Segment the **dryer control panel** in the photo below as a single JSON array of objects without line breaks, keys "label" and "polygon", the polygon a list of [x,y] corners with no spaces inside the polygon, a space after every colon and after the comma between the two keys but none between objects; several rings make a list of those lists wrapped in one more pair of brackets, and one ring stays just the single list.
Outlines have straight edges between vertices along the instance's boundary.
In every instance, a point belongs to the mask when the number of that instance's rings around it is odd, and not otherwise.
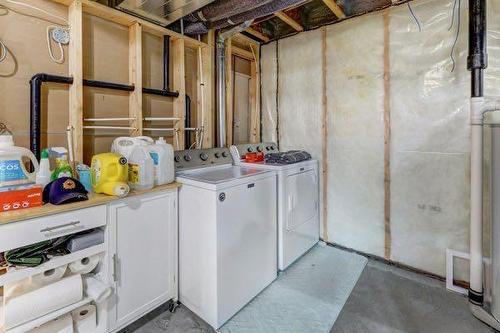
[{"label": "dryer control panel", "polygon": [[279,152],[278,147],[276,143],[269,143],[263,142],[265,143],[255,143],[241,144],[233,146],[231,147],[235,147],[237,151],[238,155],[240,159],[248,153],[257,152],[263,152],[264,154],[273,153]]},{"label": "dryer control panel", "polygon": [[175,151],[174,154],[174,162],[176,171],[193,169],[208,166],[222,165],[226,164],[231,165],[233,161],[229,148],[210,148],[208,149],[198,149]]}]

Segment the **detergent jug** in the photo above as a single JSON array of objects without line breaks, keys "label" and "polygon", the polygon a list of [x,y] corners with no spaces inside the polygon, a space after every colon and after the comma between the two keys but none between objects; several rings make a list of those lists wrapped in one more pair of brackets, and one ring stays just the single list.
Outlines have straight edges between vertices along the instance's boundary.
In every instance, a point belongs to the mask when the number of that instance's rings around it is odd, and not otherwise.
[{"label": "detergent jug", "polygon": [[169,183],[173,182],[175,178],[174,171],[174,151],[172,146],[165,141],[163,137],[159,137],[157,141],[156,139],[155,145],[151,146],[152,150],[150,154],[154,161],[155,159],[155,153],[158,161],[155,164],[155,185],[160,185]]},{"label": "detergent jug", "polygon": [[119,154],[123,156],[128,159],[129,159],[135,147],[144,145],[153,144],[154,142],[152,138],[145,136],[139,136],[137,137],[119,137],[114,140],[111,147],[111,151]]},{"label": "detergent jug", "polygon": [[111,153],[104,153],[93,156],[91,163],[91,178],[92,188],[95,193],[101,193],[123,197],[127,195],[130,189],[127,183],[128,175],[128,168],[127,159],[119,154]]},{"label": "detergent jug", "polygon": [[[13,138],[12,135],[0,135],[0,187],[7,187],[25,184],[34,182],[39,167],[38,162],[33,153],[26,148],[14,146]],[[23,157],[27,157],[32,161],[35,171],[30,174],[26,169],[23,161]]]},{"label": "detergent jug", "polygon": [[128,160],[129,164],[128,175],[128,181],[131,188],[136,190],[140,190],[151,189],[154,185],[154,162],[150,154],[151,148],[147,145],[139,145],[134,148]]}]

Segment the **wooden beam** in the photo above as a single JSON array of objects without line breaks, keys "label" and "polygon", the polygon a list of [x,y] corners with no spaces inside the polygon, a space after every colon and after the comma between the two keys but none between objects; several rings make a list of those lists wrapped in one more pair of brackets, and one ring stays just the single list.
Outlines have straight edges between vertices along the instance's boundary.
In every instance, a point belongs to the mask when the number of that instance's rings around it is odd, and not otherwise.
[{"label": "wooden beam", "polygon": [[[184,39],[187,47],[196,49],[198,47],[206,47],[206,44],[197,40],[162,27],[161,26],[139,18],[115,9],[90,0],[81,0],[83,12],[115,23],[129,27],[136,23],[140,23],[144,32],[152,34],[161,37],[165,35],[172,37],[172,39]],[[73,0],[50,0],[53,2],[65,5],[70,6]]]},{"label": "wooden beam", "polygon": [[260,130],[261,126],[260,90],[260,79],[259,60],[260,58],[259,49],[253,51],[252,55],[255,54],[255,59],[251,63],[250,93],[249,91],[250,99],[250,139],[249,137],[251,143],[257,143],[261,141],[261,134]]},{"label": "wooden beam", "polygon": [[185,139],[184,125],[185,119],[185,94],[186,96],[185,88],[185,46],[184,39],[172,40],[171,48],[173,71],[173,90],[179,92],[179,96],[174,99],[173,110],[173,116],[179,119],[174,127],[177,129],[177,136],[174,135],[174,146],[176,150],[180,150],[185,149]]},{"label": "wooden beam", "polygon": [[346,16],[344,12],[340,7],[335,1],[336,0],[322,0],[325,5],[340,19],[342,19],[346,18]]},{"label": "wooden beam", "polygon": [[283,12],[281,11],[279,11],[273,14],[279,18],[297,31],[303,31],[304,29],[301,25],[289,16]]},{"label": "wooden beam", "polygon": [[225,46],[225,69],[226,99],[226,145],[229,146],[233,144],[233,121],[234,117],[233,112],[233,80],[232,57],[232,43],[231,39],[227,39]]},{"label": "wooden beam", "polygon": [[213,93],[213,86],[212,82],[213,66],[215,59],[214,55],[215,47],[215,31],[211,29],[207,35],[207,43],[210,47],[203,48],[199,48],[198,52],[201,52],[201,69],[199,69],[198,84],[199,88],[198,99],[199,106],[198,110],[202,110],[202,114],[200,116],[203,129],[203,135],[202,148],[209,148],[213,147],[213,117],[215,110],[213,102],[215,96]]},{"label": "wooden beam", "polygon": [[241,48],[234,46],[232,46],[232,55],[234,55],[247,60],[250,61],[255,61],[255,59],[253,53],[250,51],[245,50]]},{"label": "wooden beam", "polygon": [[257,47],[259,47],[260,43],[257,41],[247,36],[242,34],[243,33],[239,33],[230,38],[232,39],[232,41],[236,42],[243,45],[249,45],[247,46],[253,45]]},{"label": "wooden beam", "polygon": [[270,38],[262,33],[250,27],[245,30],[245,31],[250,34],[263,41],[264,42],[269,42]]},{"label": "wooden beam", "polygon": [[73,77],[73,83],[69,89],[69,125],[73,127],[73,132],[74,156],[75,162],[83,162],[83,29],[83,13],[81,0],[75,0],[69,5],[68,14],[68,18],[70,29],[70,42],[68,52],[69,76]]},{"label": "wooden beam", "polygon": [[137,130],[131,130],[130,135],[133,136],[138,136],[142,135],[143,122],[142,105],[142,48],[142,27],[140,23],[136,23],[129,27],[129,83],[135,86],[135,90],[129,94],[129,117],[135,119],[129,123],[131,127],[135,127]]}]

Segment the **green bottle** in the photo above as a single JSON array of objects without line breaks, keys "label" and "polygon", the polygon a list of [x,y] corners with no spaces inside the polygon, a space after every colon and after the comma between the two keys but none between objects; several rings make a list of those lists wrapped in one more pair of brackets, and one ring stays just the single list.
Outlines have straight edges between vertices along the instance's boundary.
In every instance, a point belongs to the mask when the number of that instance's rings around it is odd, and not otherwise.
[{"label": "green bottle", "polygon": [[67,151],[64,147],[56,147],[51,149],[52,152],[55,153],[55,162],[56,166],[51,176],[51,181],[62,177],[73,177],[73,172],[71,167],[68,162]]}]

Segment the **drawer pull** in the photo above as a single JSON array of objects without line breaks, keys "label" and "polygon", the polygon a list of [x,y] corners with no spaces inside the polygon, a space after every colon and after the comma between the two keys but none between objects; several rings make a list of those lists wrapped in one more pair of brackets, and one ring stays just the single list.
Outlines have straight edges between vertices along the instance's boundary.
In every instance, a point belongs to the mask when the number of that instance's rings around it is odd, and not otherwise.
[{"label": "drawer pull", "polygon": [[67,227],[74,227],[80,224],[82,222],[78,221],[75,221],[65,224],[53,227],[49,227],[44,229],[41,229],[40,232],[44,233],[53,231],[59,229]]}]

